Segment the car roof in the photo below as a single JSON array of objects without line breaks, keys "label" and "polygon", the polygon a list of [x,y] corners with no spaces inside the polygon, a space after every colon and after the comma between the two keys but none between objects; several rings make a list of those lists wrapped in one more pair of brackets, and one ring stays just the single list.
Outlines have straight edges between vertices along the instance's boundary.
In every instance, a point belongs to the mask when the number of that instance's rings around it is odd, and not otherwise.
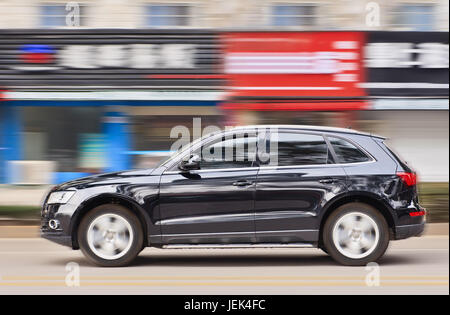
[{"label": "car roof", "polygon": [[375,137],[385,139],[384,137],[352,129],[348,128],[342,128],[325,126],[303,125],[250,125],[246,126],[240,126],[232,128],[231,130],[257,129],[269,129],[273,128],[280,129],[293,129],[307,131],[315,131],[322,132],[339,133],[354,134]]}]

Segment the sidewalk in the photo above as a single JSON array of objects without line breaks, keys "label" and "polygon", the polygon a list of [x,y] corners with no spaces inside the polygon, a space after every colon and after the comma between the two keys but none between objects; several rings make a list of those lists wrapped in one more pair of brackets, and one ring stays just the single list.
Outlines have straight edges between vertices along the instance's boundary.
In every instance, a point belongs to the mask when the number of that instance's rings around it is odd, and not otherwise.
[{"label": "sidewalk", "polygon": [[39,207],[42,203],[45,196],[51,187],[51,186],[19,186],[0,185],[0,206],[8,206],[12,205],[19,206],[32,206]]}]

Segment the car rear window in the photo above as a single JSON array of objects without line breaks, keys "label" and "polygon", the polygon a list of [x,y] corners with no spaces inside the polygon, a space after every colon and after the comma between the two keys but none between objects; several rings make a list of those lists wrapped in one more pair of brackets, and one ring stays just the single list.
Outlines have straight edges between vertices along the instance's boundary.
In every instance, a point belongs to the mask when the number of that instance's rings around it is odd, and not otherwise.
[{"label": "car rear window", "polygon": [[336,154],[339,163],[357,163],[369,161],[372,159],[355,145],[348,141],[341,138],[332,137],[328,137],[329,140]]}]

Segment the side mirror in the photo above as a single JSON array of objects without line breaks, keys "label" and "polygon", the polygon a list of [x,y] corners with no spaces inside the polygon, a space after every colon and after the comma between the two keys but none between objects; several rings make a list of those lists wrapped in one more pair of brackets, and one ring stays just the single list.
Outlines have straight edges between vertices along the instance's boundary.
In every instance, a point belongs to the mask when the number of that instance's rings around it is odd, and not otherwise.
[{"label": "side mirror", "polygon": [[183,160],[179,165],[179,169],[183,171],[199,170],[200,168],[200,162],[201,160],[199,156],[195,154],[193,156],[192,154],[188,160]]}]

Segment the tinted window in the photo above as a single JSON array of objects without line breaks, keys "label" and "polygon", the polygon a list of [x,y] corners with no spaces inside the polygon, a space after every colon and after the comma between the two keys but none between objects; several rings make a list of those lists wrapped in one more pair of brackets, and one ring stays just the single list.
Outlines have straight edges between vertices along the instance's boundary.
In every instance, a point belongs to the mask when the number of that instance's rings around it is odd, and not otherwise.
[{"label": "tinted window", "polygon": [[225,137],[221,139],[202,147],[201,151],[195,153],[201,157],[200,169],[229,168],[251,167],[252,166],[256,156],[256,150],[257,136],[253,134],[242,134],[236,135],[236,134],[229,137]]},{"label": "tinted window", "polygon": [[174,26],[180,27],[183,26],[189,26],[190,22],[190,6],[181,4],[182,5],[174,4],[166,5],[156,4],[152,4],[147,7],[147,15],[146,19],[147,23],[147,26],[153,27]]},{"label": "tinted window", "polygon": [[[86,5],[79,5],[75,6],[73,5],[59,4],[45,4],[41,6],[41,27],[52,27],[81,26],[85,26],[85,13]],[[70,17],[67,19],[65,18]]]},{"label": "tinted window", "polygon": [[270,165],[286,166],[297,165],[309,165],[326,164],[330,162],[327,144],[322,136],[294,133],[283,132],[281,133],[271,135]]},{"label": "tinted window", "polygon": [[371,159],[357,147],[348,141],[344,140],[340,138],[329,137],[330,142],[335,152],[340,163],[353,163],[369,161]]},{"label": "tinted window", "polygon": [[290,5],[283,4],[279,4],[272,7],[272,26],[312,26],[316,24],[317,20],[317,6],[313,4],[308,4],[300,5],[296,4]]}]

